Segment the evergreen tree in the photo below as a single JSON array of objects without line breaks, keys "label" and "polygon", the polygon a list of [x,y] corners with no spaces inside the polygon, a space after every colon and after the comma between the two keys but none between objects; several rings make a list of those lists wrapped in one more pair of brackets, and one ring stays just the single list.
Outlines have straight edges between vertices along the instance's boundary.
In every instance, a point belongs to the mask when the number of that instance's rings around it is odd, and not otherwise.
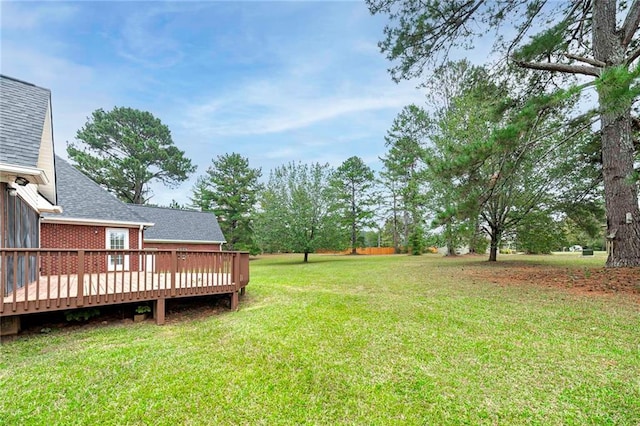
[{"label": "evergreen tree", "polygon": [[392,127],[385,136],[386,146],[390,149],[382,159],[384,170],[382,175],[388,189],[394,188],[389,193],[393,197],[389,199],[393,204],[393,221],[395,228],[394,234],[399,235],[399,245],[408,246],[410,236],[416,226],[422,226],[424,219],[425,191],[426,180],[424,160],[426,139],[425,110],[415,105],[411,105],[404,108],[394,121]]},{"label": "evergreen tree", "polygon": [[375,185],[375,174],[359,157],[355,156],[344,161],[331,178],[331,184],[335,199],[335,207],[343,225],[350,231],[351,250],[352,254],[356,254],[358,235],[363,228],[374,225],[373,221],[377,199],[373,192]]},{"label": "evergreen tree", "polygon": [[231,250],[245,250],[256,252],[253,236],[252,224],[254,217],[258,194],[262,187],[259,181],[261,170],[250,167],[248,159],[236,153],[216,156],[208,170],[206,175],[200,177],[193,188],[192,205],[204,211],[212,211],[216,214],[219,224],[227,242],[227,248]]},{"label": "evergreen tree", "polygon": [[174,144],[169,128],[156,118],[151,113],[123,107],[115,107],[112,111],[106,112],[101,109],[94,111],[83,128],[79,129],[76,135],[77,143],[68,145],[67,150],[69,157],[77,168],[96,182],[114,194],[124,202],[136,204],[146,204],[150,198],[149,184],[158,181],[172,187],[186,180],[196,168]]},{"label": "evergreen tree", "polygon": [[453,220],[466,219],[467,233],[474,234],[479,223],[491,239],[489,261],[496,261],[503,234],[512,230],[534,210],[540,206],[554,204],[555,195],[571,184],[564,179],[565,162],[579,146],[572,140],[571,135],[564,135],[565,123],[562,112],[567,102],[551,102],[544,96],[523,100],[513,97],[504,83],[498,85],[486,71],[462,75],[464,91],[450,100],[447,108],[438,112],[431,128],[431,142],[427,163],[432,187],[444,193],[440,214],[441,220],[448,226]]},{"label": "evergreen tree", "polygon": [[[530,77],[531,86],[528,92],[538,94],[552,91],[564,97],[562,89],[556,92],[557,84],[566,84],[569,80],[575,94],[589,87],[594,88],[598,96],[598,112],[601,128],[601,152],[607,224],[607,235],[614,247],[607,260],[608,267],[640,266],[640,216],[636,164],[639,149],[635,143],[631,110],[640,93],[638,81],[640,53],[638,31],[640,20],[640,1],[619,1],[614,0],[549,2],[536,0],[520,1],[449,0],[367,0],[371,13],[385,13],[391,18],[380,46],[394,64],[390,72],[395,81],[421,77],[427,65],[440,63],[453,47],[470,48],[493,28],[497,31],[505,24],[512,24],[515,30],[511,39],[496,37],[495,47],[520,69],[519,73]],[[555,97],[551,96],[546,99],[553,103]],[[525,74],[530,69],[534,74]]]}]

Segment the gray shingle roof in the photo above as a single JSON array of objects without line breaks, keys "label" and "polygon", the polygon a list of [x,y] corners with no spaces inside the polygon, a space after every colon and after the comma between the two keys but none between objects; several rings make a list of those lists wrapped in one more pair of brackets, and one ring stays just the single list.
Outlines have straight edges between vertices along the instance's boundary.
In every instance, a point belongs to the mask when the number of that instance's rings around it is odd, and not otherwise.
[{"label": "gray shingle roof", "polygon": [[39,152],[45,119],[51,95],[49,90],[5,76],[0,75],[0,162],[27,167],[37,167]]},{"label": "gray shingle roof", "polygon": [[63,214],[44,214],[43,216],[54,218],[90,219],[104,221],[131,222],[140,224],[149,222],[137,214],[124,203],[60,157],[55,156],[55,164],[57,183],[58,203],[63,209]]},{"label": "gray shingle roof", "polygon": [[140,215],[156,225],[144,231],[144,240],[188,241],[209,242],[225,242],[225,239],[217,221],[215,214],[209,212],[205,212],[136,205],[129,206]]}]

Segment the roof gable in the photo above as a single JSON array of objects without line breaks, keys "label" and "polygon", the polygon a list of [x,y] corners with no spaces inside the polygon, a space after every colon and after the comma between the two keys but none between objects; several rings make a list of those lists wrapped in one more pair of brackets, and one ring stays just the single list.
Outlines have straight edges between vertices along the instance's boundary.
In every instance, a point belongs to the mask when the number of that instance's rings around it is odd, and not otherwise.
[{"label": "roof gable", "polygon": [[155,207],[140,205],[129,205],[134,211],[155,225],[144,232],[144,240],[206,242],[224,242],[226,241],[214,213],[189,210],[174,209],[161,207]]},{"label": "roof gable", "polygon": [[52,203],[56,204],[56,179],[54,165],[54,147],[51,104],[51,94],[49,90],[0,74],[0,179],[11,182],[18,176],[25,178],[31,183],[38,184],[38,191]]},{"label": "roof gable", "polygon": [[106,222],[129,222],[135,224],[144,224],[149,223],[124,203],[60,157],[55,156],[55,166],[58,184],[58,203],[63,209],[63,213],[59,215],[44,215],[53,219],[61,218],[68,219],[81,219]]},{"label": "roof gable", "polygon": [[19,166],[37,168],[38,164],[40,149],[46,117],[49,112],[50,91],[25,82],[4,76],[0,76],[0,147],[0,162]]}]

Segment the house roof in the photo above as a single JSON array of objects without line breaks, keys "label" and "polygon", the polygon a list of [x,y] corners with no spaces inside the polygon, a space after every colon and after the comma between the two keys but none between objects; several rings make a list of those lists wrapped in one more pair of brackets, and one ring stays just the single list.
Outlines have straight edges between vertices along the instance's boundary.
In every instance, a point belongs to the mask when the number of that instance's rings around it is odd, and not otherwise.
[{"label": "house roof", "polygon": [[[40,211],[58,211],[59,207],[52,205],[57,203],[52,119],[50,91],[26,82],[2,75],[0,75],[0,181],[12,184],[22,198],[36,200],[35,204],[31,203],[33,208]],[[25,188],[26,184],[33,184],[33,187]]]},{"label": "house roof", "polygon": [[144,231],[144,241],[169,241],[213,243],[221,243],[226,241],[214,213],[209,212],[205,212],[138,205],[129,205],[134,211],[156,225]]},{"label": "house roof", "polygon": [[58,190],[58,203],[63,207],[63,213],[58,215],[43,214],[50,221],[68,221],[72,219],[86,220],[108,224],[113,223],[119,224],[124,223],[150,225],[150,223],[131,209],[124,203],[60,157],[56,156],[55,162]]},{"label": "house roof", "polygon": [[45,119],[49,110],[50,94],[49,90],[1,74],[0,79],[0,163],[14,164],[19,166],[37,168]]}]

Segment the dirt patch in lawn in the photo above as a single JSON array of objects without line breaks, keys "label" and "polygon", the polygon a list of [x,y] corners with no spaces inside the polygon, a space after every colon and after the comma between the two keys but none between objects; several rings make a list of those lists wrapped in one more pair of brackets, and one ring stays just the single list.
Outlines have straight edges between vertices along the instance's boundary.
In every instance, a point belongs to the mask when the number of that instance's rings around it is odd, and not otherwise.
[{"label": "dirt patch in lawn", "polygon": [[640,302],[640,268],[614,268],[592,267],[573,268],[557,267],[546,265],[536,265],[516,262],[502,263],[487,263],[465,267],[462,273],[474,279],[489,281],[501,285],[531,285],[549,287],[565,288],[577,293],[590,294],[609,294],[622,293],[630,295]]}]

